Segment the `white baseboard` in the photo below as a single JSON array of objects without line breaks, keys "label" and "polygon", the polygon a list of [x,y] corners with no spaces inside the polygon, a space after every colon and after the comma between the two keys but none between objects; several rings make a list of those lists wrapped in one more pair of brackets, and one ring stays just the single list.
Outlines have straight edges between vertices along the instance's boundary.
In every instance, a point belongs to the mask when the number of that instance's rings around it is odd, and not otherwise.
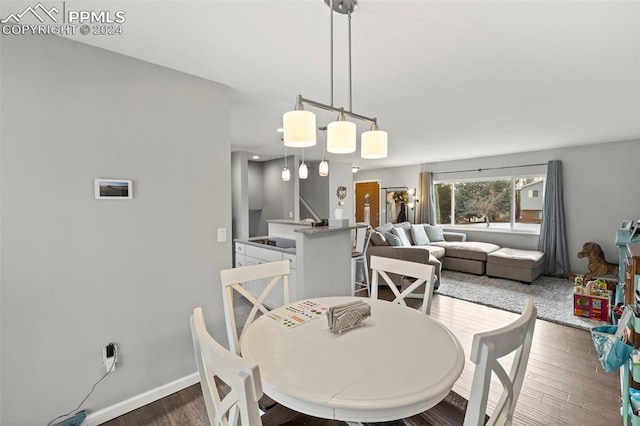
[{"label": "white baseboard", "polygon": [[140,394],[90,414],[86,418],[81,426],[96,426],[155,401],[200,382],[199,375],[197,372]]}]

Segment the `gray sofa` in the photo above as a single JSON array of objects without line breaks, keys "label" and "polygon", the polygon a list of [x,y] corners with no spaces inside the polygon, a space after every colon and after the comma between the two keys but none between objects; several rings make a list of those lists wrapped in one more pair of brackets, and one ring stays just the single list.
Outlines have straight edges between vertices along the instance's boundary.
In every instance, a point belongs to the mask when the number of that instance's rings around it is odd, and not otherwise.
[{"label": "gray sofa", "polygon": [[[366,255],[368,264],[370,264],[370,258],[372,255],[429,264],[435,266],[437,279],[435,285],[435,289],[439,286],[442,264],[445,257],[445,248],[437,245],[435,242],[427,245],[413,245],[409,247],[399,246],[390,246],[385,244],[379,245],[374,244],[375,239],[372,239],[367,249]],[[466,235],[462,233],[450,232],[442,232],[446,242],[462,242],[466,241]],[[402,287],[402,277],[396,274],[389,274],[389,276],[395,284]]]},{"label": "gray sofa", "polygon": [[[454,232],[444,232],[441,228],[425,224],[417,224],[424,227],[427,235],[428,243],[422,238],[420,242],[414,234],[416,230],[412,231],[411,224],[407,222],[398,224],[386,224],[374,229],[379,235],[373,235],[367,250],[368,265],[372,255],[430,264],[435,266],[437,279],[435,285],[435,289],[439,286],[441,270],[446,269],[481,275],[485,275],[486,269],[487,255],[499,249],[498,245],[487,243],[466,241],[466,234]],[[400,246],[390,245],[391,239],[388,234],[396,234],[395,228],[402,228],[409,245]],[[401,276],[390,274],[390,278],[399,286],[403,285]],[[380,235],[384,238],[384,242],[380,240]]]}]

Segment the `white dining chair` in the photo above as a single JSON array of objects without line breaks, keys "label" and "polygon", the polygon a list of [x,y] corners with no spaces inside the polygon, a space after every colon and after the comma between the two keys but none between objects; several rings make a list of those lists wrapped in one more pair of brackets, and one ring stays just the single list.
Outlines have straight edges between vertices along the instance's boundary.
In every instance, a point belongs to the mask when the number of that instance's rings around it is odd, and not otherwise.
[{"label": "white dining chair", "polygon": [[[289,297],[288,276],[290,271],[289,260],[278,261],[229,269],[221,270],[221,282],[224,296],[223,300],[229,345],[230,350],[240,356],[240,343],[245,330],[256,318],[257,313],[268,314],[268,310],[264,305],[265,300],[278,282],[282,282],[283,300],[284,305],[289,304]],[[242,296],[253,305],[238,337],[237,327],[233,301],[234,291]],[[257,298],[243,287],[243,283],[263,279],[270,279]]]},{"label": "white dining chair", "polygon": [[[352,296],[356,296],[360,292],[367,291],[367,294],[370,295],[370,285],[366,253],[371,237],[370,226],[365,223],[357,223],[357,225],[367,225],[366,227],[357,228],[355,231],[356,235],[355,244],[352,251],[351,263],[352,281]],[[363,275],[362,281],[358,279],[357,269],[361,263]]]},{"label": "white dining chair", "polygon": [[[468,401],[453,391],[440,403],[429,410],[405,420],[405,424],[461,425],[468,426],[493,425],[511,425],[516,405],[522,386],[531,349],[536,319],[537,310],[531,299],[527,298],[522,313],[518,319],[502,328],[474,335],[470,357],[475,366],[470,396]],[[499,401],[489,417],[487,415],[487,402],[491,385],[492,372],[498,378],[503,388]],[[505,356],[515,352],[509,374],[499,360]]]},{"label": "white dining chair", "polygon": [[[377,299],[379,291],[379,275],[383,278],[395,296],[394,302],[407,306],[405,298],[418,296],[415,292],[420,286],[424,285],[423,302],[420,311],[428,315],[430,311],[433,294],[435,271],[435,267],[431,265],[378,256],[371,256],[370,260],[372,273],[371,298]],[[387,273],[398,274],[404,277],[411,278],[416,279],[400,292]]]},{"label": "white dining chair", "polygon": [[203,396],[209,421],[212,426],[244,426],[297,424],[337,426],[345,423],[312,417],[291,410],[281,405],[277,405],[265,413],[261,412],[258,407],[258,400],[263,394],[262,385],[258,366],[251,363],[226,349],[213,339],[206,329],[202,308],[196,307],[190,319],[191,329],[195,356],[198,369]]}]

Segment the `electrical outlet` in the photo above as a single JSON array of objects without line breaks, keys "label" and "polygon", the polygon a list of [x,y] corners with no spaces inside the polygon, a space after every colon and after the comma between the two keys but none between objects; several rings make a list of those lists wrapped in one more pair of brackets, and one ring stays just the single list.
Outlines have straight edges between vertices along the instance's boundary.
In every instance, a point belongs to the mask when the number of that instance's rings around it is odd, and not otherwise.
[{"label": "electrical outlet", "polygon": [[102,363],[105,368],[106,372],[110,372],[115,370],[115,365],[117,361],[117,345],[113,343],[110,343],[103,348],[103,361]]}]

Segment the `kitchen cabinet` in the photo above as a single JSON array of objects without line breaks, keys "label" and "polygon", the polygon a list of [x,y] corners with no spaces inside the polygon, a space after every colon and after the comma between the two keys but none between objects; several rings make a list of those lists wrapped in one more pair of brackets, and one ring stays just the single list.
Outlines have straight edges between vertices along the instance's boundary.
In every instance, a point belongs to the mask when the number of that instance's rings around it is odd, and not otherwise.
[{"label": "kitchen cabinet", "polygon": [[[235,266],[237,267],[253,265],[276,261],[289,260],[291,269],[289,277],[289,296],[291,301],[297,300],[295,296],[296,272],[295,266],[296,262],[296,258],[295,254],[285,253],[275,248],[266,247],[260,247],[249,242],[235,241],[235,253],[236,257]],[[282,286],[279,282],[275,288],[264,301],[265,306],[272,308],[284,305]],[[251,294],[258,298],[271,279],[262,279],[243,283],[243,287]]]}]

